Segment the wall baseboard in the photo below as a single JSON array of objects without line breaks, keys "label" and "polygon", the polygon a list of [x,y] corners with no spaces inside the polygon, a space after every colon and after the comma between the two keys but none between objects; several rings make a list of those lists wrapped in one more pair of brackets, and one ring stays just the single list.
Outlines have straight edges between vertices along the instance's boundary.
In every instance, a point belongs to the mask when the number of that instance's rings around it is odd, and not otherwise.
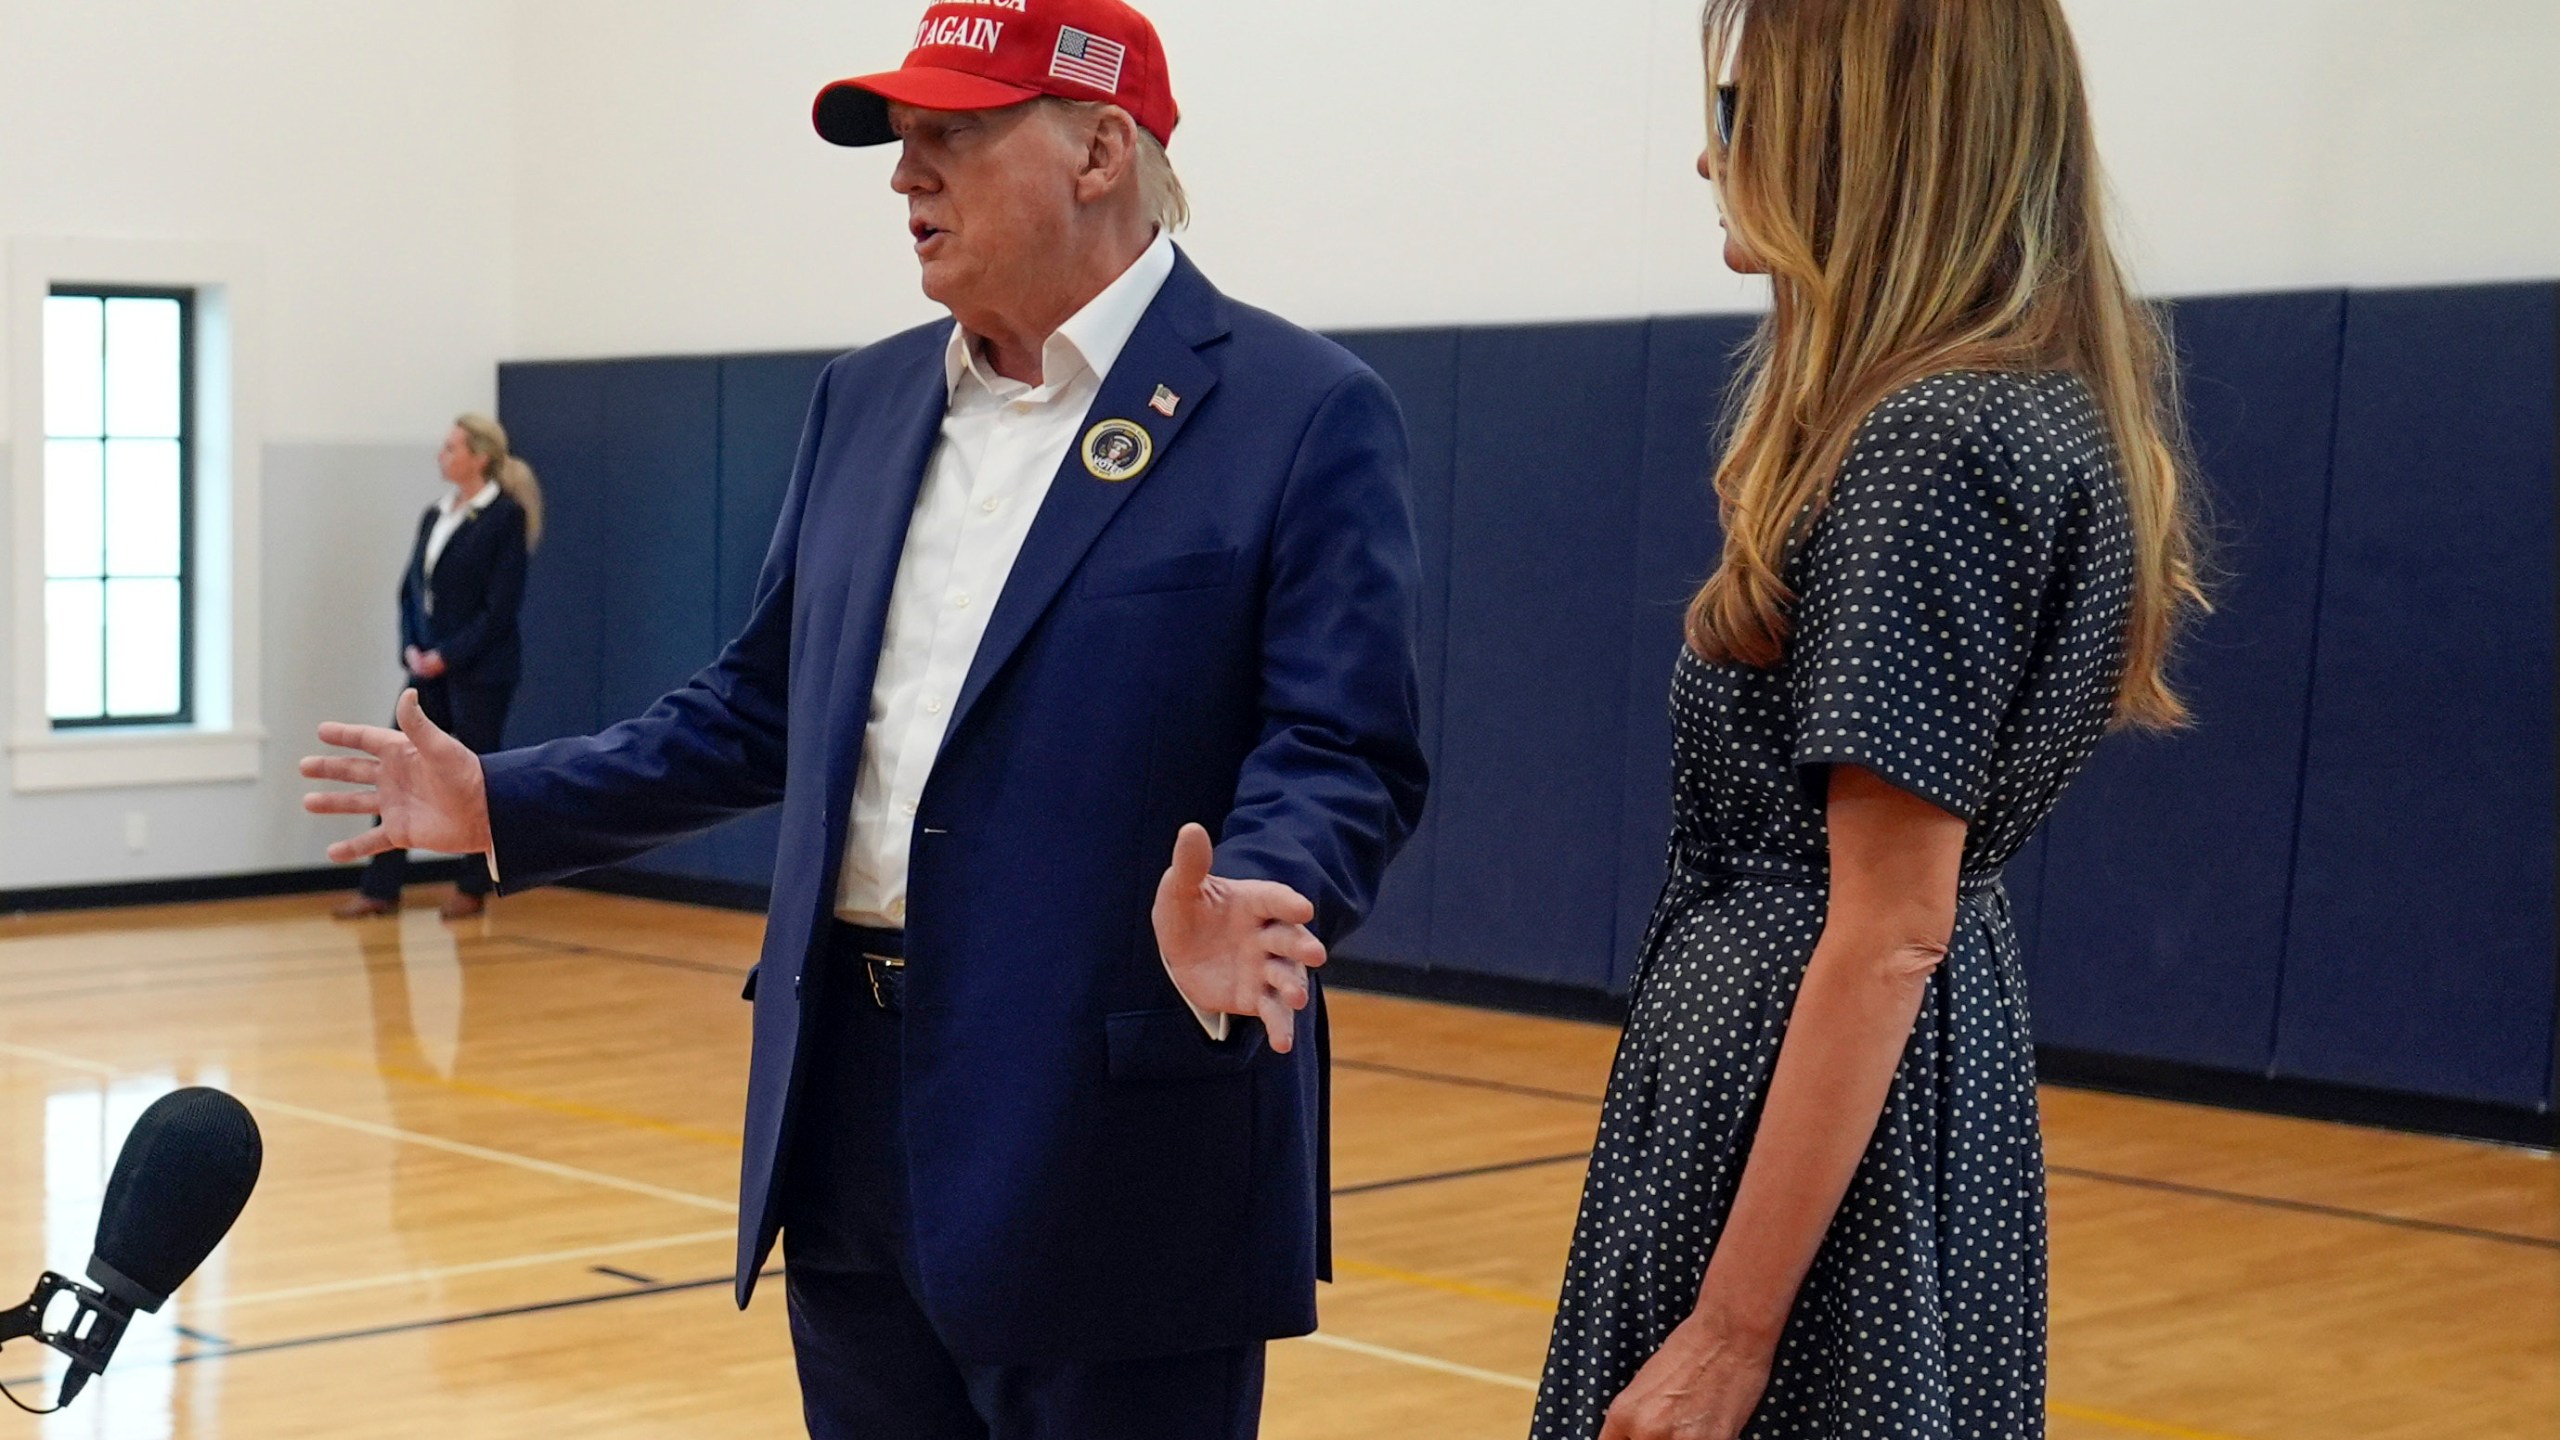
[{"label": "wall baseboard", "polygon": [[[56,912],[272,897],[355,889],[364,867],[350,865],[224,875],[69,886],[0,890],[0,914]],[[445,883],[454,880],[462,862],[456,859],[413,860],[407,873],[411,884]]]},{"label": "wall baseboard", "polygon": [[2560,1148],[2560,1117],[2546,1111],[2315,1081],[2225,1071],[2192,1065],[2039,1045],[2037,1053],[2039,1076],[2054,1085],[2305,1119],[2549,1149]]},{"label": "wall baseboard", "polygon": [[1419,999],[1537,1017],[1622,1025],[1627,1015],[1627,997],[1589,988],[1484,975],[1443,968],[1426,968],[1336,955],[1322,969],[1328,988]]}]

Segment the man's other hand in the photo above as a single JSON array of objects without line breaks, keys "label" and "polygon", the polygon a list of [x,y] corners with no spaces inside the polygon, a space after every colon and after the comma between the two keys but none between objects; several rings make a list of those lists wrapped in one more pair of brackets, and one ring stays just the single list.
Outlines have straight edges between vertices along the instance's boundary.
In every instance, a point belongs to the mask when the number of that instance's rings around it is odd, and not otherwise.
[{"label": "man's other hand", "polygon": [[362,753],[305,757],[299,767],[304,778],[340,782],[367,788],[306,794],[303,804],[307,812],[324,815],[376,815],[383,822],[356,838],[331,844],[327,853],[332,862],[349,863],[399,847],[466,855],[486,853],[493,846],[480,757],[425,717],[414,688],[402,693],[397,710],[398,730],[331,722],[319,727],[318,738],[325,745]]},{"label": "man's other hand", "polygon": [[1308,970],[1325,964],[1326,950],[1307,927],[1316,916],[1313,904],[1287,885],[1265,881],[1229,879],[1212,875],[1213,847],[1204,827],[1191,823],[1180,832],[1170,866],[1161,881],[1153,910],[1154,929],[1167,967],[1183,996],[1194,1008],[1214,1013],[1255,1016],[1263,1021],[1273,1049],[1286,1053],[1294,1044],[1294,1014],[1309,1002]]}]

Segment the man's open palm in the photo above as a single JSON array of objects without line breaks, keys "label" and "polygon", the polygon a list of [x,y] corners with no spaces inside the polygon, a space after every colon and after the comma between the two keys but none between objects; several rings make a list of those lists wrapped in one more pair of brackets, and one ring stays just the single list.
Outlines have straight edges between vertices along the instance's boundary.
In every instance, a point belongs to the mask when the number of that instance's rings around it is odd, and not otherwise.
[{"label": "man's open palm", "polygon": [[1153,906],[1154,927],[1162,954],[1179,990],[1193,1006],[1208,1012],[1260,1017],[1275,1051],[1288,1052],[1294,1043],[1294,1014],[1309,1002],[1307,970],[1325,963],[1326,950],[1307,927],[1315,918],[1314,905],[1292,888],[1275,882],[1221,878],[1210,873],[1214,851],[1205,828],[1195,824],[1184,826]]},{"label": "man's open palm", "polygon": [[341,782],[370,788],[306,794],[303,808],[315,815],[378,815],[383,823],[358,837],[332,844],[327,853],[332,862],[347,863],[397,848],[466,855],[485,853],[492,845],[480,757],[426,717],[413,688],[403,692],[396,713],[399,730],[330,722],[318,727],[322,744],[362,753],[305,757],[299,768],[304,778]]}]

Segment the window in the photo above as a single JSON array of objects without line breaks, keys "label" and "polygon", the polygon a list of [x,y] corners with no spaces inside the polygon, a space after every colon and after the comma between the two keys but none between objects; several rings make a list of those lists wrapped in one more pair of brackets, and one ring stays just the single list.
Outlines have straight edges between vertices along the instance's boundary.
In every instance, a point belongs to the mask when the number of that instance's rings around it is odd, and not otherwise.
[{"label": "window", "polygon": [[193,291],[56,284],[45,301],[42,324],[45,704],[54,729],[187,724],[193,720],[193,604],[190,568],[193,502]]}]

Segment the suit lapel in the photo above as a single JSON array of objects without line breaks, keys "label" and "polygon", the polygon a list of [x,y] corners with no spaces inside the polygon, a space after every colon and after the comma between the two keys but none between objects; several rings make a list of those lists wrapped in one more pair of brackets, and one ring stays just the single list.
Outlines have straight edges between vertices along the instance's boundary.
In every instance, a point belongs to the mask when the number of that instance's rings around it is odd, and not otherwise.
[{"label": "suit lapel", "polygon": [[[1119,355],[1077,431],[1019,553],[977,651],[946,734],[957,736],[984,690],[1013,656],[1121,507],[1168,464],[1177,438],[1217,382],[1217,374],[1195,351],[1223,334],[1216,293],[1186,257],[1178,257],[1176,267]],[[1152,445],[1149,465],[1138,477],[1115,483],[1097,478],[1084,464],[1082,439],[1093,426],[1108,420],[1128,421],[1146,431]],[[1174,414],[1168,417],[1149,406],[1160,385],[1180,398]]]},{"label": "suit lapel", "polygon": [[854,784],[854,768],[864,742],[886,617],[906,537],[947,408],[947,386],[937,347],[932,364],[922,366],[880,405],[886,433],[875,443],[856,438],[847,453],[882,457],[875,484],[861,485],[834,510],[832,543],[848,551],[847,594],[835,646],[828,708],[828,813],[832,823],[847,814]]}]

